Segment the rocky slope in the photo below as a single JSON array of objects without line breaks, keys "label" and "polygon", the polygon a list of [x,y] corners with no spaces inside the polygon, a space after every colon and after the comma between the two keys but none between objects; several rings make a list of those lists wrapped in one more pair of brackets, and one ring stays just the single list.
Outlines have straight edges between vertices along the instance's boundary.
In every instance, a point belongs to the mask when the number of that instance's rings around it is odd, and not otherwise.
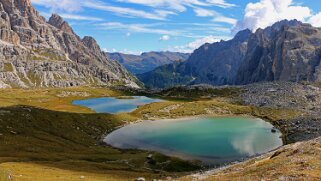
[{"label": "rocky slope", "polygon": [[190,54],[185,53],[171,52],[167,51],[165,52],[149,52],[143,53],[140,55],[136,55],[117,53],[106,53],[107,58],[112,60],[116,60],[134,74],[140,74],[154,70],[155,68],[163,65],[170,64],[176,61],[183,61],[187,60],[190,55]]},{"label": "rocky slope", "polygon": [[117,62],[108,60],[100,49],[96,41],[91,37],[84,37],[82,40],[63,19],[57,15],[53,15],[48,22],[32,7],[30,0],[0,0],[0,88],[21,87],[60,87],[95,84],[109,85],[120,84],[124,84],[132,86],[137,86],[133,77]]},{"label": "rocky slope", "polygon": [[[199,84],[204,83],[214,85],[241,85],[265,81],[290,81],[295,82],[306,81],[310,81],[314,82],[321,81],[321,29],[295,20],[289,21],[286,20],[276,23],[272,26],[265,29],[260,29],[253,33],[248,30],[240,31],[232,40],[219,42],[212,44],[205,44],[194,52],[187,61],[176,66],[185,68],[172,71],[163,67],[165,73],[169,75],[189,76],[195,80],[188,84]],[[154,79],[147,82],[143,79],[142,80],[149,87],[163,87],[154,84],[155,80],[162,80],[167,81],[160,72],[153,71],[146,73]],[[180,81],[177,85],[184,83]],[[167,85],[165,83],[160,85]]]},{"label": "rocky slope", "polygon": [[320,180],[321,176],[321,156],[320,152],[321,148],[321,137],[305,142],[298,142],[294,144],[284,146],[276,151],[266,154],[257,158],[252,159],[248,161],[223,168],[218,169],[210,171],[204,173],[196,174],[180,179],[184,181],[187,180],[203,180],[207,181],[224,180]]}]

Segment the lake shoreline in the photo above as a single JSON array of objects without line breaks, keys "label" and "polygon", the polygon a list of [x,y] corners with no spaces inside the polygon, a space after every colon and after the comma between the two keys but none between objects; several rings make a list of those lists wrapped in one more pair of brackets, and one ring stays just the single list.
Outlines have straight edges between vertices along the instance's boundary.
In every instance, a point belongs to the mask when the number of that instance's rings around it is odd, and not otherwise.
[{"label": "lake shoreline", "polygon": [[[203,166],[211,168],[215,168],[231,164],[237,162],[242,162],[247,160],[261,155],[268,152],[263,151],[262,153],[258,153],[251,156],[242,156],[242,158],[232,157],[228,158],[220,157],[215,158],[209,155],[209,157],[200,156],[188,154],[183,152],[172,150],[150,145],[144,148],[144,146],[140,148],[141,147],[131,148],[121,148],[114,145],[106,140],[107,137],[118,131],[120,131],[128,126],[139,126],[139,124],[149,123],[154,124],[157,120],[157,125],[162,124],[166,124],[171,122],[175,123],[182,121],[190,121],[194,119],[214,118],[250,118],[246,121],[261,121],[270,124],[270,126],[274,126],[273,125],[260,118],[248,115],[222,115],[218,116],[204,115],[200,115],[198,116],[190,116],[182,117],[175,119],[169,118],[171,119],[148,120],[140,120],[132,122],[126,123],[118,127],[114,130],[108,134],[101,137],[101,141],[105,143],[104,144],[120,150],[139,150],[160,153],[172,157],[176,157],[187,161],[196,162],[201,162]],[[284,145],[282,140],[281,142],[281,146],[276,146],[278,147],[272,149],[275,150]],[[280,134],[279,138],[281,138],[282,133],[278,130],[278,134]],[[198,122],[197,120],[193,122]],[[198,120],[201,121],[203,120]],[[273,150],[268,150],[271,151]]]}]

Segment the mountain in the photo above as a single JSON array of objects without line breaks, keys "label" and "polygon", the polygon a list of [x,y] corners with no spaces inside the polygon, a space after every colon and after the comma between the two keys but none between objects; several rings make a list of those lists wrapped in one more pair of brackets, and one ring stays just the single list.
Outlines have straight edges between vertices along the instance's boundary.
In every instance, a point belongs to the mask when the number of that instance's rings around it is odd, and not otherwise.
[{"label": "mountain", "polygon": [[248,42],[248,50],[244,62],[238,72],[237,78],[235,81],[236,84],[246,84],[254,82],[267,81],[273,81],[277,80],[298,82],[299,81],[321,81],[321,67],[320,63],[321,57],[321,29],[313,27],[309,24],[305,24],[295,20],[291,21],[284,20],[275,24],[274,25],[263,30],[261,29],[257,30],[251,37]]},{"label": "mountain", "polygon": [[117,62],[108,60],[96,42],[92,37],[85,37],[81,39],[65,21],[60,16],[55,14],[50,18],[48,22],[33,8],[30,0],[0,0],[0,88],[19,87],[62,87],[93,84],[97,85],[112,85],[119,84],[137,87],[136,80],[132,75]]},{"label": "mountain", "polygon": [[146,87],[155,88],[167,88],[179,85],[194,84],[205,84],[219,85],[232,84],[245,55],[247,50],[247,41],[251,35],[251,31],[245,30],[237,34],[234,39],[227,41],[223,41],[211,44],[205,44],[193,52],[187,61],[170,65],[166,65],[158,68],[153,71],[138,75],[137,76],[145,85]]},{"label": "mountain", "polygon": [[154,70],[155,68],[163,65],[170,64],[176,61],[183,61],[187,60],[190,55],[191,54],[174,52],[164,51],[166,52],[151,52],[143,53],[140,55],[136,55],[117,53],[106,53],[107,58],[112,60],[116,60],[134,74],[140,74]]},{"label": "mountain", "polygon": [[[160,88],[177,85],[188,84],[234,85],[241,85],[266,81],[290,81],[294,82],[305,81],[313,81],[311,82],[321,81],[321,29],[295,20],[284,20],[264,29],[258,29],[254,34],[248,30],[244,30],[238,33],[232,40],[203,45],[192,54],[188,60],[175,66],[180,68],[172,69],[170,65],[155,70],[138,76],[138,77],[147,87]],[[184,80],[175,84],[165,78],[167,75],[177,75],[176,80]],[[186,82],[186,75],[193,81]],[[147,80],[146,77],[149,77],[153,80]],[[160,83],[160,80],[165,81]]]}]

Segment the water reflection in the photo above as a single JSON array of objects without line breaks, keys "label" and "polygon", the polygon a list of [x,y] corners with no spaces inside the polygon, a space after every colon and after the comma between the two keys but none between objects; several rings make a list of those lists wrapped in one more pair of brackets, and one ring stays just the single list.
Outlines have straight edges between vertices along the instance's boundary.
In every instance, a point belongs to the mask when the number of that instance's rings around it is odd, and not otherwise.
[{"label": "water reflection", "polygon": [[138,149],[156,151],[172,156],[176,156],[185,159],[200,160],[206,163],[220,164],[241,159],[250,156],[267,152],[276,148],[282,145],[282,141],[280,138],[281,133],[271,133],[272,125],[259,119],[243,118],[195,118],[193,119],[158,121],[149,121],[127,126],[113,132],[105,138],[105,142],[117,148],[134,148]]},{"label": "water reflection", "polygon": [[155,102],[159,102],[163,101],[159,99],[154,99],[143,96],[135,96],[128,98],[124,98],[118,99],[113,97],[99,98],[94,99],[82,100],[74,101],[73,104],[76,105],[84,106],[92,109],[99,113],[109,113],[113,114],[126,112],[130,112],[134,110],[139,106]]}]

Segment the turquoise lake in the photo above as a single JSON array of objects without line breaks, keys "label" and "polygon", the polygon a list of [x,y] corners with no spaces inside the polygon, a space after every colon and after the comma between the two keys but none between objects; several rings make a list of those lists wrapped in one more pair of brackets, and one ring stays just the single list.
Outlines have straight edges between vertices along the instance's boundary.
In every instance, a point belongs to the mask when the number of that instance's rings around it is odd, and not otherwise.
[{"label": "turquoise lake", "polygon": [[198,160],[208,164],[215,164],[219,165],[248,158],[260,154],[268,152],[282,146],[281,132],[272,133],[270,129],[274,128],[271,124],[260,119],[240,117],[224,117],[222,118],[192,118],[176,120],[145,121],[135,124],[131,124],[117,130],[108,135],[104,140],[106,143],[114,147],[124,149],[138,149],[152,151],[156,151],[170,156],[174,156],[190,160]]},{"label": "turquoise lake", "polygon": [[140,106],[148,104],[155,102],[160,102],[163,100],[150,98],[143,96],[134,96],[128,99],[124,98],[120,99],[112,97],[98,98],[83,100],[79,100],[73,101],[73,104],[87,107],[97,112],[98,113],[106,113],[115,114],[119,113],[130,112],[136,109]]}]

